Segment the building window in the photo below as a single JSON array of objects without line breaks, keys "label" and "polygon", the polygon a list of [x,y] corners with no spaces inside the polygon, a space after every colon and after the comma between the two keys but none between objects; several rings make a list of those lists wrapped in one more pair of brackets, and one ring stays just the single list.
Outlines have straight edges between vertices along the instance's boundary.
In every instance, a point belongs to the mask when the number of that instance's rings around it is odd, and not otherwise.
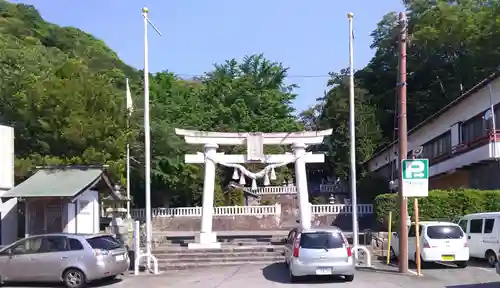
[{"label": "building window", "polygon": [[437,137],[423,145],[422,158],[433,159],[451,153],[451,134],[449,131]]},{"label": "building window", "polygon": [[473,118],[461,124],[461,143],[470,143],[476,140],[487,136],[488,125],[487,124],[483,117],[485,113],[481,113]]}]

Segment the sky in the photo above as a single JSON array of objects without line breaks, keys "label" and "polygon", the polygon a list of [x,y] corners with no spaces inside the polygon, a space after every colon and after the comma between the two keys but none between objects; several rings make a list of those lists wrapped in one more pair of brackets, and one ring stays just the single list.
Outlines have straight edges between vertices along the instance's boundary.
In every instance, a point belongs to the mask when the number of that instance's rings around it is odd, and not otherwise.
[{"label": "sky", "polygon": [[143,25],[141,10],[144,6],[149,8],[149,17],[162,33],[161,38],[151,29],[149,33],[149,62],[150,72],[169,71],[184,77],[195,76],[211,70],[214,63],[220,63],[233,58],[240,60],[246,55],[263,53],[266,58],[289,67],[288,84],[296,84],[301,87],[294,92],[298,94],[294,107],[299,111],[306,109],[315,103],[316,99],[324,95],[329,72],[335,72],[348,67],[349,59],[348,43],[349,39],[347,13],[354,12],[354,69],[362,69],[376,52],[369,47],[372,41],[370,34],[385,14],[394,11],[403,11],[401,0],[369,1],[365,0],[334,1],[330,0],[232,0],[145,0],[141,1],[123,0],[28,0],[10,2],[34,5],[45,20],[59,25],[76,27],[102,40],[117,53],[124,62],[139,69],[144,68]]}]

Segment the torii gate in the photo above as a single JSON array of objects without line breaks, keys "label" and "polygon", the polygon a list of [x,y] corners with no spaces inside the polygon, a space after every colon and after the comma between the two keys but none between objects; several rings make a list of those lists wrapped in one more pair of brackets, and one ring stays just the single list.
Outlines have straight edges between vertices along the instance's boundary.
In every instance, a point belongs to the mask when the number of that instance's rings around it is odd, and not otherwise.
[{"label": "torii gate", "polygon": [[[309,228],[311,224],[311,210],[309,204],[308,186],[305,163],[324,163],[324,154],[314,154],[305,151],[306,145],[322,144],[324,136],[331,135],[333,129],[318,131],[314,131],[283,133],[230,133],[210,132],[191,130],[175,129],[176,134],[183,136],[187,144],[204,144],[204,153],[185,155],[185,163],[205,164],[202,208],[201,231],[197,242],[188,244],[188,249],[195,249],[220,248],[220,244],[216,238],[216,233],[212,231],[212,225],[216,164],[235,168],[233,178],[240,178],[240,183],[245,184],[245,177],[252,178],[252,189],[256,189],[256,179],[264,177],[265,182],[269,183],[269,177],[275,178],[274,169],[295,162],[295,175],[299,207],[300,223],[303,228]],[[219,145],[244,145],[247,144],[247,155],[226,155],[216,151]],[[292,145],[293,153],[289,153],[274,155],[264,155],[263,145]],[[270,164],[262,170],[254,174],[240,164],[255,163]]]}]

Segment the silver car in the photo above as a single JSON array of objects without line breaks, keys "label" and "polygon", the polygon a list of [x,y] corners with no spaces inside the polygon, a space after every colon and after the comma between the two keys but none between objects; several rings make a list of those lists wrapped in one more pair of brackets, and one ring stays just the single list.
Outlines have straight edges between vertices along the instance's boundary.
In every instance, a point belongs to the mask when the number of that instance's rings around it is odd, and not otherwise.
[{"label": "silver car", "polygon": [[353,254],[346,237],[338,227],[330,227],[322,228],[321,227],[306,229],[296,228],[290,231],[287,240],[285,252],[285,261],[289,269],[290,282],[296,282],[300,276],[320,275],[343,276],[346,281],[353,281],[355,268],[354,269]]},{"label": "silver car", "polygon": [[63,282],[67,288],[80,288],[86,286],[89,281],[107,278],[111,279],[127,271],[130,263],[127,249],[111,235],[102,234],[79,235],[75,234],[47,234],[29,237],[18,241],[0,250],[0,282]]}]

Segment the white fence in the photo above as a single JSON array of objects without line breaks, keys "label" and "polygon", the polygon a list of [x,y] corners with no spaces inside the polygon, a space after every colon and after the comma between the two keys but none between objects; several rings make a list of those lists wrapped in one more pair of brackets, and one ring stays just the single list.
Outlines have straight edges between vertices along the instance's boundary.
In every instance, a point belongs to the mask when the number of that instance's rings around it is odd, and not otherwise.
[{"label": "white fence", "polygon": [[[296,194],[297,190],[296,186],[291,185],[293,186],[274,186],[258,187],[257,190],[251,190],[253,189],[247,187],[243,188],[245,191],[250,192],[254,194],[260,195],[271,194]],[[338,185],[330,184],[320,184],[320,193],[333,193],[338,192],[339,188]]]},{"label": "white fence", "polygon": [[248,192],[258,195],[273,194],[296,194],[297,192],[296,186],[268,186],[266,187],[258,187],[257,190],[251,190],[253,189],[247,187],[242,189]]},{"label": "white fence", "polygon": [[[214,207],[214,216],[236,216],[240,215],[244,216],[263,215],[281,215],[281,204],[274,204],[276,205],[262,206],[226,206]],[[182,207],[178,208],[152,208],[152,218],[179,217],[200,217],[202,212],[202,207]],[[314,205],[311,204],[311,212],[315,215],[323,215],[349,213],[352,213],[352,205],[340,204]],[[358,204],[358,214],[369,214],[373,213],[373,204]],[[131,216],[135,219],[145,219],[145,209],[131,209]]]},{"label": "white fence", "polygon": [[[329,204],[325,205],[311,205],[312,214],[317,215],[342,214],[344,213],[349,214],[353,213],[352,212],[352,205],[344,204]],[[358,204],[357,206],[358,214],[373,214],[373,204]]]}]

